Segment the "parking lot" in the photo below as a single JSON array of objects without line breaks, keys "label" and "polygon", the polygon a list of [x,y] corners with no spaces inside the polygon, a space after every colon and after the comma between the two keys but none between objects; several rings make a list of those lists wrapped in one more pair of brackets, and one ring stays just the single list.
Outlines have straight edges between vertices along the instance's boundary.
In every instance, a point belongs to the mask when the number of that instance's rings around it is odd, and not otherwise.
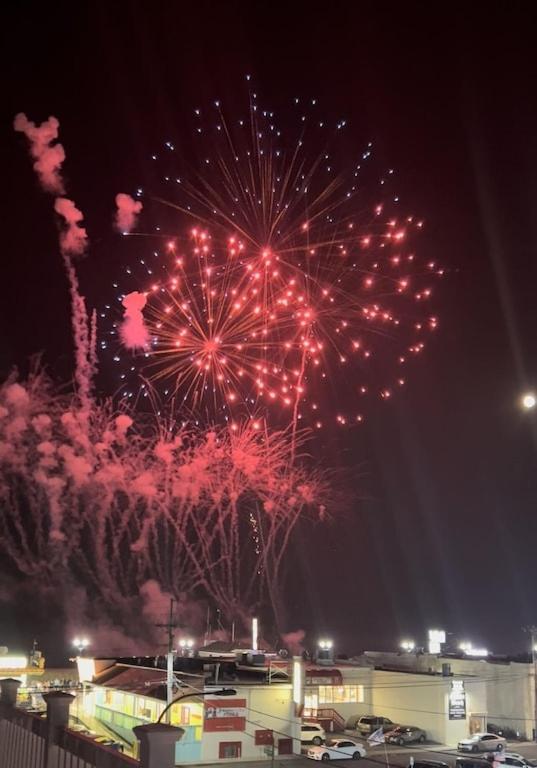
[{"label": "parking lot", "polygon": [[[457,750],[441,745],[434,745],[430,744],[420,745],[416,744],[403,747],[388,745],[369,746],[361,738],[348,737],[364,744],[368,755],[359,761],[361,768],[378,768],[382,766],[389,768],[408,768],[411,755],[415,760],[424,759],[445,762],[452,768],[454,768],[456,758],[462,756]],[[506,751],[519,753],[531,759],[537,759],[537,743],[531,742],[509,742]],[[289,767],[311,765],[315,762],[311,760],[305,756],[292,758],[285,762],[277,757],[274,764]],[[330,760],[331,765],[344,766],[355,765],[356,761],[342,760]],[[335,735],[331,734],[331,738],[343,738],[345,734]]]}]

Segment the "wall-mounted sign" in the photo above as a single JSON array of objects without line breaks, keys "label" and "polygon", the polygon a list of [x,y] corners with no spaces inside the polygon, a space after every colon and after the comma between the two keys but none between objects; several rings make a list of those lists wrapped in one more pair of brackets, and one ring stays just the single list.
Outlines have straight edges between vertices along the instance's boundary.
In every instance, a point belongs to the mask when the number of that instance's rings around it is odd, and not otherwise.
[{"label": "wall-mounted sign", "polygon": [[449,695],[449,720],[461,720],[466,719],[466,697],[463,680],[451,680],[451,689]]},{"label": "wall-mounted sign", "polygon": [[205,708],[204,731],[209,732],[236,731],[244,731],[246,724],[246,699],[229,699],[225,701],[219,700],[209,700],[205,699]]}]

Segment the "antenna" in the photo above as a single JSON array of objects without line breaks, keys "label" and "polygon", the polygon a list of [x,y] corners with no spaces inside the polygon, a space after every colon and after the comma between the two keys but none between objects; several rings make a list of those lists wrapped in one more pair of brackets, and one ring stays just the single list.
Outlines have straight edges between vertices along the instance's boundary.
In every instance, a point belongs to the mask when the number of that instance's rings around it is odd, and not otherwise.
[{"label": "antenna", "polygon": [[177,626],[174,622],[173,607],[174,609],[174,599],[170,597],[170,609],[168,622],[164,624],[156,624],[155,627],[166,629],[168,637],[167,668],[166,684],[167,696],[167,706],[170,705],[173,699],[173,691],[174,677],[173,673],[174,663],[174,652],[173,650],[174,630]]}]

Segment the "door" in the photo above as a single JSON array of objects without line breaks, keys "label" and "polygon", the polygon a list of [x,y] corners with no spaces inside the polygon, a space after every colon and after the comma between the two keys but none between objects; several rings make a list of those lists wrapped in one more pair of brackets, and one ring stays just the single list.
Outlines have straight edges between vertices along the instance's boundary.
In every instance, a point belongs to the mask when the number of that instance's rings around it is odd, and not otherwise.
[{"label": "door", "polygon": [[475,714],[471,713],[469,719],[469,729],[470,735],[477,733],[486,731],[486,714]]}]

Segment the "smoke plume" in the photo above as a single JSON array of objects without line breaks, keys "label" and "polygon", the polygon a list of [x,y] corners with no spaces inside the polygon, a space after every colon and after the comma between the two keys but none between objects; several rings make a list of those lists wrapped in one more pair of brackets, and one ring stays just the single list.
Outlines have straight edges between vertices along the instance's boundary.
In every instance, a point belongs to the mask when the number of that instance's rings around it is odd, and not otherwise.
[{"label": "smoke plume", "polygon": [[122,303],[125,309],[124,319],[120,327],[120,333],[123,344],[129,349],[144,348],[149,344],[149,333],[146,327],[142,311],[146,303],[146,298],[144,294],[135,291],[127,295],[123,298]]},{"label": "smoke plume", "polygon": [[123,193],[116,194],[115,200],[117,208],[116,212],[115,223],[116,229],[120,232],[126,234],[130,233],[135,226],[137,217],[141,211],[143,206],[141,201],[135,201],[130,195]]},{"label": "smoke plume", "polygon": [[54,207],[56,212],[64,219],[65,226],[60,235],[60,247],[63,254],[79,255],[83,253],[87,244],[87,234],[85,228],[79,224],[83,219],[83,213],[75,207],[74,202],[66,198],[58,197],[55,201]]},{"label": "smoke plume", "polygon": [[30,152],[35,161],[33,166],[45,191],[55,194],[61,194],[65,191],[60,173],[62,163],[65,159],[65,153],[62,145],[56,142],[59,130],[59,121],[54,116],[37,126],[34,122],[30,121],[24,113],[18,113],[14,120],[14,130],[25,134],[30,143]]}]

